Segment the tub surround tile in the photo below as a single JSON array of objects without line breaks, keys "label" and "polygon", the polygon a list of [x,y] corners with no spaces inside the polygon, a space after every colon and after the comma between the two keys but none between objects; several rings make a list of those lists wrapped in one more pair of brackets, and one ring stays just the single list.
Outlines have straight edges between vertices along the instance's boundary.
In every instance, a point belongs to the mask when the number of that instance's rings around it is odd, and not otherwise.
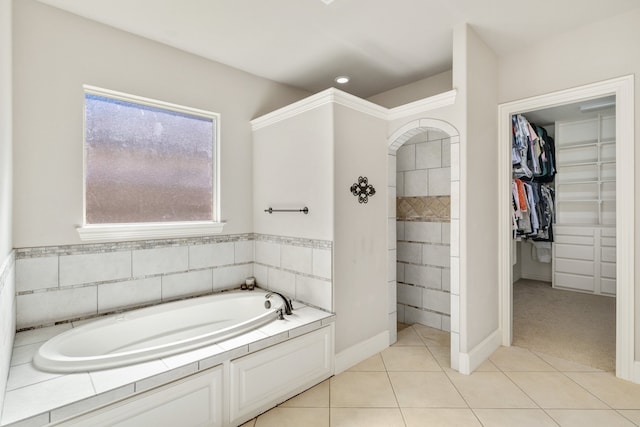
[{"label": "tub surround tile", "polygon": [[130,251],[124,252],[113,252],[64,256],[59,257],[59,282],[60,286],[69,286],[81,284],[131,278],[132,270],[131,260],[132,256]]},{"label": "tub surround tile", "polygon": [[324,326],[321,320],[318,321],[294,328],[294,329],[289,330],[289,338],[292,338],[303,335]]},{"label": "tub surround tile", "polygon": [[34,405],[37,401],[38,407],[37,413],[51,410],[93,396],[95,393],[90,376],[85,373],[60,376],[56,378],[29,386],[10,391],[5,394],[5,400],[4,409],[2,415],[2,423],[9,423],[23,419],[34,415]]},{"label": "tub surround tile", "polygon": [[104,405],[127,397],[136,392],[134,384],[130,384],[125,386],[102,393],[96,395],[73,403],[53,410],[50,413],[51,422],[59,421]]},{"label": "tub surround tile", "polygon": [[332,279],[332,251],[329,249],[318,249],[314,248],[312,255],[312,275],[328,279]]},{"label": "tub surround tile", "polygon": [[249,343],[249,352],[254,352],[277,344],[281,342],[286,341],[289,337],[288,331],[284,331],[284,332],[277,334]]},{"label": "tub surround tile", "polygon": [[35,368],[30,362],[19,365],[10,367],[6,390],[9,391],[28,386],[62,376],[62,374],[58,374],[41,371]]},{"label": "tub surround tile", "polygon": [[246,263],[253,262],[254,256],[255,245],[253,240],[249,241],[242,241],[234,242],[234,263],[238,264],[241,263]]},{"label": "tub surround tile", "polygon": [[[50,415],[48,412],[36,416],[23,419],[14,423],[10,423],[11,427],[40,427],[49,424]],[[4,421],[4,417],[3,418],[2,425],[9,423]]]},{"label": "tub surround tile", "polygon": [[247,346],[251,343],[268,337],[268,335],[258,330],[254,330],[240,336],[229,339],[218,343],[219,346],[225,350],[232,350],[241,347]]},{"label": "tub surround tile", "polygon": [[189,269],[188,258],[189,247],[167,247],[169,248],[150,249],[134,251],[132,255],[133,261],[133,276],[137,277],[149,275],[186,271]]},{"label": "tub surround tile", "polygon": [[102,284],[98,285],[98,313],[103,313],[122,308],[130,307],[162,301],[162,282],[161,277],[153,277],[151,278],[114,283]]},{"label": "tub surround tile", "polygon": [[24,331],[16,333],[14,344],[15,347],[23,346],[32,344],[41,343],[73,327],[70,323],[66,323],[58,325]]},{"label": "tub surround tile", "polygon": [[234,264],[235,242],[225,242],[227,243],[222,243],[199,245],[192,246],[188,248],[189,260],[189,268],[194,269],[199,268],[214,267]]},{"label": "tub surround tile", "polygon": [[296,278],[295,274],[287,271],[281,270],[274,268],[268,268],[268,280],[267,285],[268,289],[280,292],[290,297],[295,295],[295,284]]},{"label": "tub surround tile", "polygon": [[128,366],[90,372],[89,374],[97,393],[101,393],[121,387],[164,372],[169,368],[160,360],[154,360],[150,361]]},{"label": "tub surround tile", "polygon": [[213,290],[220,290],[240,287],[244,283],[246,278],[254,276],[254,271],[253,264],[245,264],[241,265],[237,265],[220,267],[213,270]]},{"label": "tub surround tile", "polygon": [[202,294],[213,291],[213,271],[208,269],[183,273],[167,275],[162,276],[161,281],[161,296],[163,301],[183,297],[189,295],[195,295]]},{"label": "tub surround tile", "polygon": [[43,343],[36,343],[15,347],[14,347],[11,359],[10,366],[15,366],[23,364],[28,363],[32,360],[33,356],[42,344]]},{"label": "tub surround tile", "polygon": [[22,292],[49,288],[52,287],[58,287],[58,257],[49,257],[25,259],[17,259],[15,262],[15,272],[16,292]]},{"label": "tub surround tile", "polygon": [[151,389],[174,381],[195,373],[198,371],[198,362],[194,362],[187,365],[184,365],[158,374],[151,377],[145,378],[135,382],[135,391],[136,393]]},{"label": "tub surround tile", "polygon": [[255,262],[272,266],[277,267],[281,267],[280,258],[280,250],[281,246],[280,244],[263,241],[255,241]]},{"label": "tub surround tile", "polygon": [[262,287],[266,289],[268,285],[268,267],[264,265],[256,264],[254,264],[254,275],[256,282],[257,285]]},{"label": "tub surround tile", "polygon": [[284,269],[290,270],[306,274],[312,274],[313,270],[313,252],[312,248],[286,245],[281,245],[281,267]]},{"label": "tub surround tile", "polygon": [[199,370],[203,370],[211,368],[220,364],[225,361],[234,359],[245,355],[249,353],[248,344],[231,350],[225,351],[213,356],[211,356],[199,361]]},{"label": "tub surround tile", "polygon": [[296,275],[295,294],[295,299],[314,306],[331,312],[333,307],[332,300],[332,286],[331,282],[310,277]]},{"label": "tub surround tile", "polygon": [[16,301],[17,329],[32,326],[42,325],[62,320],[97,314],[97,287],[94,286],[79,288],[65,289],[54,292],[41,292],[30,294],[17,295]]},{"label": "tub surround tile", "polygon": [[213,344],[208,346],[167,357],[161,359],[170,370],[194,363],[198,363],[202,360],[219,355],[225,352],[223,348],[216,344]]}]

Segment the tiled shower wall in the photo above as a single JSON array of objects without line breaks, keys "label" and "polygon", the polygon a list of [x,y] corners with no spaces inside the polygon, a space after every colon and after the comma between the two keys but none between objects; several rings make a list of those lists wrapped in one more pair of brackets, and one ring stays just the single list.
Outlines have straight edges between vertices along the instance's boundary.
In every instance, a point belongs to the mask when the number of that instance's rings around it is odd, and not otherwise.
[{"label": "tiled shower wall", "polygon": [[444,330],[450,330],[450,196],[451,180],[450,157],[450,140],[446,134],[430,129],[413,137],[397,150],[396,202],[397,274],[397,298],[398,320],[409,323],[418,323]]},{"label": "tiled shower wall", "polygon": [[[254,276],[254,264],[256,243],[254,234],[244,234],[212,237],[131,242],[16,249],[16,280],[17,328],[19,329],[92,316],[122,309],[174,300],[184,297],[239,287],[247,277]],[[279,279],[286,283],[289,279],[287,275],[270,277],[271,287],[281,289],[292,297],[299,296],[301,301],[322,307],[331,296],[317,296],[314,277],[301,267],[300,273],[305,279],[298,280],[295,295],[288,285],[279,285]],[[286,264],[287,272],[295,274],[297,266]],[[264,287],[267,282],[258,277],[258,284]],[[331,292],[331,277],[329,272],[327,280]],[[304,240],[288,239],[295,243]],[[327,271],[331,271],[331,257]],[[262,272],[259,267],[255,275]]]},{"label": "tiled shower wall", "polygon": [[0,261],[0,412],[2,411],[3,399],[9,370],[11,355],[15,333],[15,285],[14,278],[15,256],[13,251],[7,258]]}]

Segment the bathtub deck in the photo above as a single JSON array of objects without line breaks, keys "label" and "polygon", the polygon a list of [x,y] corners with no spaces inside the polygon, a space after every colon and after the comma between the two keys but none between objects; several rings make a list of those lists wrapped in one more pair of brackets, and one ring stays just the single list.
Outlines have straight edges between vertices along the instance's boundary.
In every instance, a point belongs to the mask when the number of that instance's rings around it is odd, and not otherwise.
[{"label": "bathtub deck", "polygon": [[294,302],[295,311],[283,320],[277,320],[248,333],[219,343],[176,355],[130,366],[99,371],[70,374],[54,374],[40,371],[32,366],[32,356],[46,340],[75,325],[67,324],[21,332],[16,335],[0,426],[43,426],[122,399],[207,369],[226,361],[248,354],[317,329],[335,321],[335,315]]}]

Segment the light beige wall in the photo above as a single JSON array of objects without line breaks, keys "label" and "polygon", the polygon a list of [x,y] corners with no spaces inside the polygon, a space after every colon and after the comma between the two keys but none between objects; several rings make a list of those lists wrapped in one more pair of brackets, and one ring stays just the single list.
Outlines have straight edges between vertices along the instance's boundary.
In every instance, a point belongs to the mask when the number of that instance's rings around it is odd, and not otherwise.
[{"label": "light beige wall", "polygon": [[[388,254],[387,237],[387,160],[386,121],[340,105],[335,105],[334,121],[335,125],[334,156],[335,179],[333,188],[335,204],[334,249],[334,297],[336,317],[336,354],[387,330],[388,316],[387,258]],[[360,204],[350,191],[351,185],[357,181],[359,176],[367,177],[369,183],[375,187],[376,194],[365,203]]]},{"label": "light beige wall", "polygon": [[466,259],[465,288],[461,288],[461,311],[466,313],[465,318],[461,317],[461,332],[466,330],[466,336],[461,336],[461,352],[470,352],[499,327],[499,299],[497,250],[498,222],[498,201],[495,186],[497,179],[497,115],[498,59],[494,52],[484,43],[470,26],[465,26],[466,47],[464,51],[466,56],[465,78],[466,92],[466,132],[461,141],[461,158],[466,158],[466,165],[462,168],[463,174],[461,181],[465,183],[465,199],[461,217],[461,234],[465,243],[461,250]]},{"label": "light beige wall", "polygon": [[[255,233],[293,237],[328,240],[333,240],[333,105],[327,104],[290,118],[254,131],[253,146],[254,229]],[[270,206],[276,209],[299,209],[305,206],[309,207],[309,214],[291,213],[275,213],[270,215],[262,211]]]},{"label": "light beige wall", "polygon": [[0,0],[0,416],[2,410],[10,363],[15,333],[15,281],[12,248],[12,159],[12,26],[11,22],[12,10],[12,0]]},{"label": "light beige wall", "polygon": [[14,34],[14,156],[14,247],[23,247],[80,243],[75,228],[82,222],[83,144],[82,139],[83,83],[221,113],[221,192],[222,220],[226,221],[225,234],[252,232],[252,184],[251,119],[302,98],[308,94],[172,48],[54,9],[32,0],[15,1]]},{"label": "light beige wall", "polygon": [[12,215],[12,122],[12,25],[11,21],[12,11],[12,0],[0,0],[0,133],[0,265],[12,250],[12,231],[11,227]]},{"label": "light beige wall", "polygon": [[368,100],[382,106],[388,108],[392,108],[431,96],[448,91],[452,89],[452,69],[430,77],[372,96]]},{"label": "light beige wall", "polygon": [[[585,26],[551,39],[543,40],[525,50],[500,58],[499,63],[499,102],[506,102],[561,90],[626,75],[635,74],[635,145],[640,147],[640,53],[637,47],[637,42],[640,38],[640,8],[631,12]],[[640,262],[636,262],[635,272],[636,278],[635,290],[636,300],[636,360],[640,352],[640,284],[637,279],[640,275]],[[636,197],[636,215],[635,228],[640,227],[640,197]],[[636,148],[635,157],[636,165],[640,164],[640,150]],[[636,173],[635,182],[636,188],[640,188],[640,174]],[[640,248],[640,235],[636,232],[635,246]],[[640,256],[636,248],[636,258]]]}]

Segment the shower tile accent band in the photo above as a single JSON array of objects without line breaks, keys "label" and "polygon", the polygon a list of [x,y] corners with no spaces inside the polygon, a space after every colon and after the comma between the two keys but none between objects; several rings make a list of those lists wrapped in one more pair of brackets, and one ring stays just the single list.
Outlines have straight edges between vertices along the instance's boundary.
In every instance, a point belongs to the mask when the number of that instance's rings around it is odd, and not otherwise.
[{"label": "shower tile accent band", "polygon": [[451,205],[450,196],[418,196],[416,197],[397,197],[396,203],[397,211],[397,221],[403,221],[443,222],[450,222],[450,217]]}]

